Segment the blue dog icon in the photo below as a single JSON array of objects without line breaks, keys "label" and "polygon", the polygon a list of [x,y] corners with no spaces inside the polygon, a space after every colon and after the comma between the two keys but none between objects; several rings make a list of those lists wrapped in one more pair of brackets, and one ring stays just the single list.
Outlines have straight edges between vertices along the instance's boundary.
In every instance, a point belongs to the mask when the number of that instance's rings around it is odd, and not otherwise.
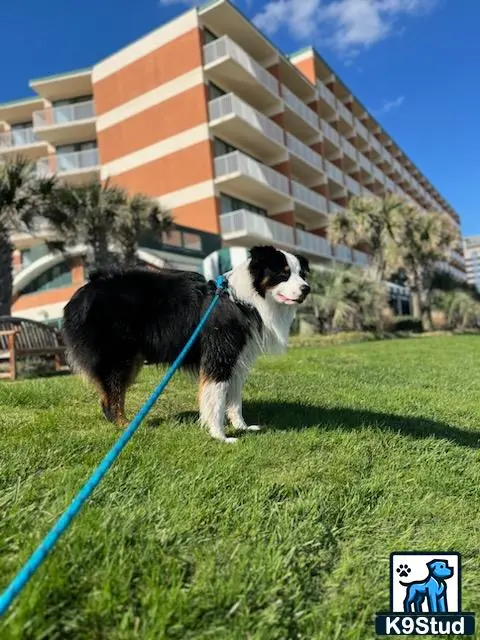
[{"label": "blue dog icon", "polygon": [[435,559],[427,563],[429,573],[425,580],[408,583],[400,581],[401,585],[407,587],[407,592],[404,601],[404,612],[408,613],[412,611],[412,606],[415,613],[422,613],[422,603],[427,599],[429,612],[434,613],[443,613],[448,612],[447,601],[447,585],[445,580],[453,576],[454,569],[448,565],[447,561]]}]

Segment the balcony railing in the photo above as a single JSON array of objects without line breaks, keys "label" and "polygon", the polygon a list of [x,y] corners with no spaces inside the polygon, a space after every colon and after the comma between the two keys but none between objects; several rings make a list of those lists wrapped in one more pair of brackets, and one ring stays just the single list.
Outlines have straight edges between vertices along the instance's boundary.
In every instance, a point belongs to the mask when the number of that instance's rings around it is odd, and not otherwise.
[{"label": "balcony railing", "polygon": [[295,199],[319,212],[327,214],[328,212],[328,208],[326,198],[297,182],[292,180],[292,194]]},{"label": "balcony railing", "polygon": [[94,118],[95,114],[94,102],[91,100],[84,102],[44,109],[33,113],[33,124],[35,128],[39,128],[57,125],[61,125],[83,120]]},{"label": "balcony railing", "polygon": [[284,85],[282,85],[282,96],[285,102],[293,111],[314,128],[318,130],[318,118],[315,112],[311,109],[300,99]]},{"label": "balcony railing", "polygon": [[372,164],[373,172],[374,177],[383,185],[385,184],[385,180],[386,176],[385,175],[379,168]]},{"label": "balcony railing", "polygon": [[356,161],[358,160],[357,155],[357,151],[355,148],[349,141],[342,137],[341,140],[341,147],[344,153],[350,158]]},{"label": "balcony railing", "polygon": [[352,126],[354,121],[353,119],[354,117],[351,111],[342,103],[338,100],[337,101],[337,108],[338,112],[343,119],[349,124]]},{"label": "balcony railing", "polygon": [[372,173],[372,164],[370,160],[367,159],[365,155],[360,152],[358,152],[358,156],[360,167],[369,173]]},{"label": "balcony railing", "polygon": [[344,207],[332,201],[329,201],[329,212],[332,214],[344,213],[345,209]]},{"label": "balcony railing", "polygon": [[346,262],[352,262],[352,252],[347,246],[339,244],[341,245],[335,245],[334,248],[334,253],[336,258],[341,261]]},{"label": "balcony railing", "polygon": [[246,210],[237,210],[230,213],[227,213],[220,216],[220,223],[222,235],[227,236],[232,236],[241,234],[254,236],[280,244],[290,246],[295,246],[294,232],[293,228],[289,226],[251,212]]},{"label": "balcony railing", "polygon": [[396,185],[395,184],[391,179],[387,177],[386,180],[386,187],[389,192],[394,193],[395,193],[396,189]]},{"label": "balcony railing", "polygon": [[349,176],[345,174],[345,182],[347,189],[353,193],[355,195],[360,195],[362,190],[362,188],[360,184],[355,180]]},{"label": "balcony railing", "polygon": [[50,158],[43,158],[37,162],[37,172],[41,175],[49,175],[53,173],[63,173],[76,171],[95,167],[99,165],[99,158],[98,149],[89,149],[81,151],[63,154],[58,154]]},{"label": "balcony railing", "polygon": [[333,93],[320,81],[317,82],[317,87],[319,94],[319,96],[323,98],[332,108],[336,109],[336,99]]},{"label": "balcony railing", "polygon": [[337,131],[329,124],[323,120],[321,122],[321,129],[325,137],[329,139],[330,141],[338,147],[340,146],[340,137]]},{"label": "balcony railing", "polygon": [[276,123],[257,111],[233,94],[230,93],[212,100],[209,104],[209,115],[211,121],[231,115],[236,115],[269,138],[283,146],[284,142],[283,130]]},{"label": "balcony railing", "polygon": [[299,140],[294,136],[288,133],[286,135],[287,148],[288,148],[290,152],[307,163],[314,168],[321,172],[323,171],[323,164],[321,156]]},{"label": "balcony railing", "polygon": [[22,146],[29,145],[37,142],[35,135],[32,128],[27,128],[23,129],[14,129],[8,132],[0,133],[0,149]]},{"label": "balcony railing", "polygon": [[383,157],[383,150],[384,150],[383,146],[379,140],[373,135],[371,135],[370,138],[370,144],[373,149],[381,156]]},{"label": "balcony railing", "polygon": [[342,171],[332,163],[327,160],[324,161],[326,172],[328,177],[340,185],[344,185],[344,175]]},{"label": "balcony railing", "polygon": [[237,151],[215,158],[215,169],[217,178],[231,174],[238,173],[249,177],[286,195],[289,195],[289,183],[287,178],[283,175],[261,163],[258,162],[238,151]]},{"label": "balcony railing", "polygon": [[203,47],[204,55],[204,64],[207,65],[227,57],[231,58],[241,66],[261,84],[277,97],[279,96],[279,86],[277,80],[236,43],[227,36],[222,37],[207,44]]},{"label": "balcony railing", "polygon": [[369,262],[368,255],[365,253],[357,250],[353,250],[353,262],[358,265],[365,266],[369,264]]},{"label": "balcony railing", "polygon": [[302,230],[298,229],[296,231],[296,242],[298,247],[308,253],[328,258],[332,258],[331,247],[328,241],[324,238]]},{"label": "balcony railing", "polygon": [[365,141],[370,142],[371,137],[367,129],[358,119],[359,118],[355,118],[355,128],[357,132]]}]

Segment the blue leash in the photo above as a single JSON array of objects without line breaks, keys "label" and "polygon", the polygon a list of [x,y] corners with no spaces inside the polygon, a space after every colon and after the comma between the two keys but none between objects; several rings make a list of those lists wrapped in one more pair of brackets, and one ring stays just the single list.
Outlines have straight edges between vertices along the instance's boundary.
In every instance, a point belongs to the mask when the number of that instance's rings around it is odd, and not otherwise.
[{"label": "blue leash", "polygon": [[5,590],[0,596],[0,617],[5,613],[13,601],[26,585],[32,576],[41,565],[74,518],[115,461],[134,434],[183,361],[185,357],[200,333],[223,292],[227,287],[227,280],[223,275],[216,278],[216,293],[203,317],[182,350],[150,397],[121,436],[109,451],[74,498],[69,506],[56,522]]}]

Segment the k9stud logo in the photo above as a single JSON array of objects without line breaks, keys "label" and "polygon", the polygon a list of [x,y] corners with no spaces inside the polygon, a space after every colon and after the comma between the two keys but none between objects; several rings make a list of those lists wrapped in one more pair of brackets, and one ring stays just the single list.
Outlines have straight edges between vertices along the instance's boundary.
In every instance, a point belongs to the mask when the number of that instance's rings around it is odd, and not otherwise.
[{"label": "k9stud logo", "polygon": [[411,635],[464,636],[473,635],[475,627],[475,614],[461,612],[461,574],[460,557],[459,553],[401,552],[393,552],[390,558],[390,612],[376,614],[376,635]]}]

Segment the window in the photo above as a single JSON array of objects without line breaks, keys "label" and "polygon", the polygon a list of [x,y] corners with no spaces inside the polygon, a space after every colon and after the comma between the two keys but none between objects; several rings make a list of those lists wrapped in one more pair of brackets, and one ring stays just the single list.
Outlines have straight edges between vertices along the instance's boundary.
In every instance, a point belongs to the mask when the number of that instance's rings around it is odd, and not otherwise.
[{"label": "window", "polygon": [[209,82],[208,87],[208,100],[211,101],[224,95],[226,95],[226,92],[212,82]]},{"label": "window", "polygon": [[40,292],[56,288],[67,286],[72,283],[72,274],[69,266],[65,261],[51,268],[36,278],[19,293],[23,295]]},{"label": "window", "polygon": [[240,149],[218,138],[214,138],[214,156],[218,157],[229,154],[236,151],[239,151],[246,156],[257,162],[259,162],[257,158],[246,152],[242,149]]},{"label": "window", "polygon": [[267,210],[242,200],[225,194],[221,194],[220,200],[221,208],[221,214],[224,214],[239,210],[246,210],[261,216],[267,217]]},{"label": "window", "polygon": [[28,121],[11,125],[10,130],[11,134],[12,146],[19,146],[31,143],[35,140],[34,135],[32,131],[32,122]]},{"label": "window", "polygon": [[207,28],[204,28],[203,32],[204,36],[204,44],[208,44],[218,39],[218,37],[211,31]]}]

